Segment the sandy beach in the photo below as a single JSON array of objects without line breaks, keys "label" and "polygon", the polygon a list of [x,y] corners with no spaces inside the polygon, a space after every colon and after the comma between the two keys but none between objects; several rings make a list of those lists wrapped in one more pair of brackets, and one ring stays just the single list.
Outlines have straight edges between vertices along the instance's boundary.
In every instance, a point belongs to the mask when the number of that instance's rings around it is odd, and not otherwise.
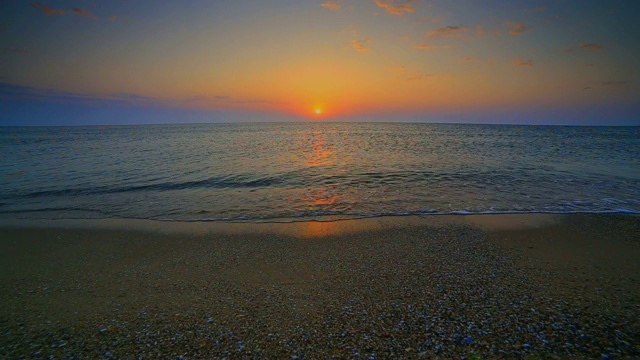
[{"label": "sandy beach", "polygon": [[512,358],[536,359],[565,357],[622,359],[640,356],[640,217],[628,215],[481,215],[382,218],[362,220],[284,224],[224,224],[136,222],[64,222],[0,224],[0,358],[185,358],[271,358],[275,359],[360,358],[465,358],[469,359]]}]

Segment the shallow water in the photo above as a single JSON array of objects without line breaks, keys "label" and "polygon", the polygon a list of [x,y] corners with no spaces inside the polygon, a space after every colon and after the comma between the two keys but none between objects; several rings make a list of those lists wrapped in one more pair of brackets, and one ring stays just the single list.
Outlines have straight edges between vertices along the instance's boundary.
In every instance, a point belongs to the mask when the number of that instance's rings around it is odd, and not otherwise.
[{"label": "shallow water", "polygon": [[0,218],[129,218],[188,221],[219,220],[280,221],[367,217],[383,215],[536,212],[623,212],[640,213],[640,127],[577,127],[364,123],[330,123],[280,124],[250,124],[147,125],[143,126],[0,128]]}]

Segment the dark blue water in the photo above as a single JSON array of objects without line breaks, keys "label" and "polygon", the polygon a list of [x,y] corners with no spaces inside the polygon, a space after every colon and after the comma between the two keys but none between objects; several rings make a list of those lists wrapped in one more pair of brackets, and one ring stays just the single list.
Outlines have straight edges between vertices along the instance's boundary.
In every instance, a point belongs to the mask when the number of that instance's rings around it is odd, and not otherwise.
[{"label": "dark blue water", "polygon": [[538,212],[623,212],[640,213],[640,127],[545,127],[523,126],[372,123],[339,123],[271,124],[225,124],[80,127],[0,128],[0,219],[27,218],[133,218],[167,220],[219,220],[280,221],[418,214]]}]

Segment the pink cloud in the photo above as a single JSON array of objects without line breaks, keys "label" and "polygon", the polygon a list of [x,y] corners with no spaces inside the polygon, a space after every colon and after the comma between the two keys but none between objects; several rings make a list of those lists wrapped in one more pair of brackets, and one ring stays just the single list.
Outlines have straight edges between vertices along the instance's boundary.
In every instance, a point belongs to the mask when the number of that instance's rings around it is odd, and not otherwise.
[{"label": "pink cloud", "polygon": [[533,67],[533,63],[532,60],[519,59],[513,62],[514,65],[520,67]]},{"label": "pink cloud", "polygon": [[428,35],[435,37],[459,37],[470,28],[463,26],[445,26],[447,27],[437,28],[429,31]]},{"label": "pink cloud", "polygon": [[506,22],[505,25],[506,26],[510,29],[509,32],[510,35],[519,35],[531,30],[531,27],[528,27],[523,24],[514,22]]},{"label": "pink cloud", "polygon": [[75,6],[72,10],[73,13],[82,16],[89,17],[95,19],[97,19],[97,17],[91,13],[91,11],[83,9],[75,8]]},{"label": "pink cloud", "polygon": [[374,0],[377,6],[381,7],[388,13],[394,15],[402,15],[406,12],[407,13],[413,13],[416,11],[411,4],[415,1],[409,0],[405,1],[402,3],[400,3],[396,0]]},{"label": "pink cloud", "polygon": [[589,43],[582,43],[584,44],[580,44],[580,48],[589,50],[594,51],[599,51],[603,49],[605,47],[599,44]]},{"label": "pink cloud", "polygon": [[342,6],[335,1],[333,0],[327,0],[319,6],[332,10],[339,10],[341,7]]},{"label": "pink cloud", "polygon": [[352,45],[355,50],[362,53],[365,53],[370,51],[370,48],[366,47],[366,44],[370,42],[371,41],[369,39],[361,40],[354,39],[356,40],[352,40]]},{"label": "pink cloud", "polygon": [[39,3],[35,3],[31,5],[34,8],[39,9],[43,12],[42,13],[48,16],[64,15],[64,10],[56,10],[49,7],[43,4]]},{"label": "pink cloud", "polygon": [[446,48],[450,47],[448,45],[438,46],[422,44],[423,45],[414,45],[413,48],[422,50],[427,51],[434,50],[440,48]]}]

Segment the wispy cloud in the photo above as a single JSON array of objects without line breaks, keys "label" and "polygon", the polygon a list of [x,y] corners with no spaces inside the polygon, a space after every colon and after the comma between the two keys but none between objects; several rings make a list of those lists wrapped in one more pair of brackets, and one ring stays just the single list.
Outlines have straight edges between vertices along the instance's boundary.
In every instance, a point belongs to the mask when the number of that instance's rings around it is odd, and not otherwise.
[{"label": "wispy cloud", "polygon": [[270,100],[262,99],[258,99],[238,100],[233,99],[226,101],[226,103],[233,104],[275,104],[275,102]]},{"label": "wispy cloud", "polygon": [[108,18],[109,22],[116,22],[118,18],[117,16],[113,15],[114,16],[109,16]]},{"label": "wispy cloud", "polygon": [[466,57],[462,59],[464,60],[462,61],[466,62],[470,62],[474,60],[472,57]]},{"label": "wispy cloud", "polygon": [[428,32],[428,35],[434,37],[460,37],[470,28],[465,26],[447,26],[445,27],[437,28],[432,30]]},{"label": "wispy cloud", "polygon": [[50,16],[62,15],[64,14],[64,10],[56,10],[49,7],[43,4],[39,3],[35,3],[31,5],[34,8],[41,10],[43,14]]},{"label": "wispy cloud", "polygon": [[187,98],[184,99],[185,102],[197,102],[211,100],[211,97],[196,95],[198,96],[194,96]]},{"label": "wispy cloud", "polygon": [[112,93],[101,95],[102,99],[121,102],[142,103],[160,102],[164,100],[163,99],[156,97],[130,93],[124,92],[115,92],[117,93]]},{"label": "wispy cloud", "polygon": [[354,39],[356,40],[352,40],[352,46],[356,51],[360,52],[365,53],[370,51],[370,47],[369,49],[366,45],[372,41],[369,39],[360,40]]},{"label": "wispy cloud", "polygon": [[601,45],[593,43],[581,43],[579,47],[583,49],[585,49],[593,51],[599,51],[603,49],[605,47]]},{"label": "wispy cloud", "polygon": [[1,49],[6,52],[16,53],[21,54],[25,54],[30,53],[30,51],[25,49],[12,47],[9,47]]},{"label": "wispy cloud", "polygon": [[327,0],[319,6],[332,10],[339,10],[341,7],[341,5],[334,0]]},{"label": "wispy cloud", "polygon": [[[593,51],[599,51],[605,48],[604,47],[604,46],[599,44],[591,43],[581,43],[578,48],[581,49]],[[568,47],[568,48],[561,49],[561,52],[565,53],[569,53],[573,52],[577,49],[575,48]]]},{"label": "wispy cloud", "polygon": [[394,15],[402,15],[406,12],[407,13],[414,13],[415,9],[413,7],[413,3],[416,1],[409,0],[405,1],[389,0],[374,0],[377,6],[384,9],[388,13]]},{"label": "wispy cloud", "polygon": [[533,67],[533,63],[532,60],[522,59],[518,59],[513,62],[513,63],[515,66],[522,67]]},{"label": "wispy cloud", "polygon": [[432,45],[423,44],[419,45],[414,45],[413,48],[421,50],[428,51],[437,49],[442,48],[448,48],[451,46],[447,45],[438,46]]},{"label": "wispy cloud", "polygon": [[16,85],[5,82],[0,82],[0,100],[10,99],[13,100],[30,100],[59,103],[70,103],[94,105],[115,105],[138,106],[193,106],[216,107],[232,107],[241,105],[256,106],[275,104],[273,101],[265,99],[253,99],[233,98],[225,95],[203,96],[195,96],[181,99],[163,98],[132,93],[123,92],[103,93],[90,93],[74,92],[49,88],[41,88],[26,86]]},{"label": "wispy cloud", "polygon": [[7,28],[6,24],[2,23],[0,23],[0,31],[4,30],[8,29]]},{"label": "wispy cloud", "polygon": [[85,9],[75,8],[76,7],[72,8],[72,10],[73,13],[78,15],[88,17],[93,19],[97,19],[97,17],[90,11]]},{"label": "wispy cloud", "polygon": [[231,97],[226,95],[222,95],[206,96],[197,95],[191,97],[176,101],[175,104],[190,105],[205,105],[219,106],[228,105],[230,106],[246,104],[275,104],[276,102],[270,100],[262,99],[240,99]]},{"label": "wispy cloud", "polygon": [[90,104],[97,103],[116,103],[141,104],[151,104],[153,103],[160,104],[166,101],[160,98],[136,94],[121,92],[102,94],[73,92],[49,88],[41,88],[17,85],[6,83],[0,83],[0,99],[4,99],[8,98],[15,99],[26,99],[46,101],[86,103]]},{"label": "wispy cloud", "polygon": [[206,96],[196,95],[198,96],[194,96],[184,99],[185,102],[193,102],[212,101],[221,101],[229,99],[231,97],[224,95]]},{"label": "wispy cloud", "polygon": [[515,22],[507,22],[506,21],[505,26],[509,28],[509,34],[512,35],[519,35],[531,30],[531,27],[528,27],[523,24]]}]

